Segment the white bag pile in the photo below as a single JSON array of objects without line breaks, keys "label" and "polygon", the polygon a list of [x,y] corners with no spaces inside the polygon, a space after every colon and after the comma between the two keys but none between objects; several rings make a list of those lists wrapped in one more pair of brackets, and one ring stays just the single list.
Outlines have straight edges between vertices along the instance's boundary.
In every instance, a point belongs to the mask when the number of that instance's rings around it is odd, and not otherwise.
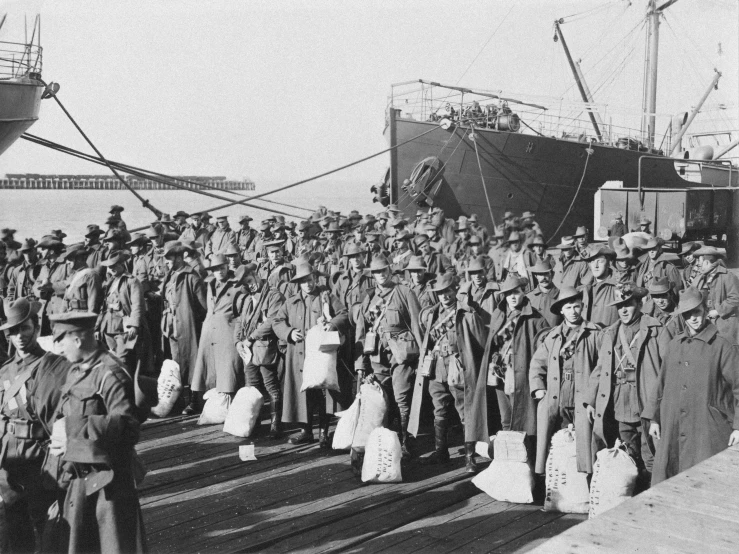
[{"label": "white bag pile", "polygon": [[358,394],[351,406],[347,410],[334,414],[340,418],[338,422],[333,436],[332,447],[335,450],[345,450],[351,448],[357,423],[359,418],[360,404],[360,395]]},{"label": "white bag pile", "polygon": [[238,437],[249,437],[253,431],[258,422],[260,413],[264,402],[263,396],[256,387],[250,386],[246,386],[238,390],[230,405],[224,424],[223,431]]},{"label": "white bag pile", "polygon": [[597,454],[593,470],[590,492],[590,503],[589,518],[593,518],[614,507],[633,496],[638,476],[638,470],[635,462],[625,450],[620,440],[617,439],[613,448],[600,450]]},{"label": "white bag pile", "polygon": [[302,378],[301,392],[311,389],[326,389],[339,391],[338,375],[336,370],[337,358],[337,350],[323,351],[322,346],[325,331],[319,326],[315,326],[307,331],[305,338],[305,355]]},{"label": "white bag pile", "polygon": [[499,431],[493,443],[494,457],[491,465],[472,479],[472,483],[484,492],[496,500],[515,503],[533,503],[533,494],[534,480],[525,442],[527,433],[512,431]]},{"label": "white bag pile", "polygon": [[573,425],[569,425],[567,429],[563,429],[554,434],[546,466],[546,496],[544,506],[544,511],[552,511],[566,513],[589,513],[589,492],[586,474],[578,472],[577,465],[576,438]]},{"label": "white bag pile", "polygon": [[368,442],[371,433],[376,429],[383,425],[388,408],[384,393],[378,383],[366,383],[360,386],[359,412],[351,446],[354,450],[363,451]]},{"label": "white bag pile", "polygon": [[362,482],[375,482],[379,483],[402,482],[401,467],[401,446],[397,433],[383,427],[379,427],[372,431],[367,442],[361,476]]},{"label": "white bag pile", "polygon": [[163,363],[157,382],[158,404],[150,410],[151,412],[158,417],[162,418],[167,416],[173,408],[181,393],[182,389],[180,370],[179,364],[173,360],[167,359]]},{"label": "white bag pile", "polygon": [[229,409],[231,399],[229,394],[218,392],[216,388],[208,390],[202,397],[206,401],[198,421],[198,425],[217,424],[222,424],[225,422]]}]

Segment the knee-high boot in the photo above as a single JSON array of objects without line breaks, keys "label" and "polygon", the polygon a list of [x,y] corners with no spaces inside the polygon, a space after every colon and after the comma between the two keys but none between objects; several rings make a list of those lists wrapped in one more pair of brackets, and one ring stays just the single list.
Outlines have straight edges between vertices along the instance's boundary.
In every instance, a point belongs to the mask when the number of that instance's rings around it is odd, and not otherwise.
[{"label": "knee-high boot", "polygon": [[270,407],[271,413],[271,422],[269,434],[269,437],[276,440],[282,436],[282,401],[281,397],[278,393],[277,395],[271,395],[271,403]]},{"label": "knee-high boot", "polygon": [[444,420],[434,420],[435,446],[435,451],[428,457],[422,460],[422,463],[430,465],[445,463],[449,461],[448,445],[448,441],[447,437],[448,433],[448,421]]}]

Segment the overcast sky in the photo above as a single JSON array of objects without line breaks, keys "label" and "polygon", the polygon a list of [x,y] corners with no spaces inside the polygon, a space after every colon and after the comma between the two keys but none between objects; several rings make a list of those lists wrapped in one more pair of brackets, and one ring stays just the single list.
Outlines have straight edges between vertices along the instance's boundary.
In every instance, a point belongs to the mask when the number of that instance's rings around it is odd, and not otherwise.
[{"label": "overcast sky", "polygon": [[[581,59],[596,100],[641,108],[643,33],[638,32],[647,1],[631,0],[568,2],[561,0],[475,1],[220,1],[25,1],[0,3],[0,11],[9,13],[0,40],[22,37],[23,16],[42,15],[43,79],[61,83],[60,98],[108,158],[172,174],[220,174],[235,178],[249,177],[268,188],[312,175],[383,149],[384,112],[391,83],[421,78],[460,85],[574,98],[575,91],[560,45],[553,42],[553,19],[583,12],[563,25],[572,54]],[[737,0],[682,0],[668,9],[662,29],[661,74],[658,111],[668,113],[687,108],[699,98],[712,76],[714,66],[725,72],[719,90],[708,102],[731,104],[730,121],[737,120]],[[99,168],[20,140],[0,158],[0,172],[102,172]],[[80,138],[52,101],[45,101],[32,134],[84,149]],[[383,156],[335,177],[341,181],[372,182],[380,179],[389,159]],[[602,86],[616,71],[622,58],[630,60],[612,83]]]}]

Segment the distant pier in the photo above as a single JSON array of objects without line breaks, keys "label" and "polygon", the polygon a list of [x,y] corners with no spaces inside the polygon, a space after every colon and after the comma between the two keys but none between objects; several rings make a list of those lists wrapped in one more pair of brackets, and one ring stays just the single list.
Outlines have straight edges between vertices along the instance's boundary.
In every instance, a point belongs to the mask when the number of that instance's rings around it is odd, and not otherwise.
[{"label": "distant pier", "polygon": [[[20,174],[8,174],[0,180],[0,189],[58,190],[121,190],[125,188],[114,175],[62,175]],[[174,178],[174,183],[182,187],[197,190],[214,187],[223,190],[232,190],[255,191],[255,183],[249,179],[239,180],[230,180],[222,176],[179,176]],[[124,175],[125,180],[133,189],[142,190],[177,190],[176,188],[168,186],[159,182],[130,175]]]}]

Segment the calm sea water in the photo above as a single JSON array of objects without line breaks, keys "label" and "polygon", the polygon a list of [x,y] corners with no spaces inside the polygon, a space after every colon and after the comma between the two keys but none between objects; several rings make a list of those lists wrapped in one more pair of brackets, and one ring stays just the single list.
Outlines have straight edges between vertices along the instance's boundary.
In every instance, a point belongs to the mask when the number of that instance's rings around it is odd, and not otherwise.
[{"label": "calm sea water", "polygon": [[[27,237],[39,238],[53,229],[62,229],[69,236],[65,241],[69,243],[81,241],[87,224],[95,223],[103,227],[111,205],[116,204],[124,207],[123,217],[129,229],[147,225],[155,219],[153,213],[142,206],[130,191],[76,190],[0,190],[0,228],[10,227],[17,230],[16,239],[21,240]],[[301,209],[255,201],[256,204],[285,212],[287,221],[305,219],[320,205],[346,213],[356,208],[361,214],[379,211],[379,205],[372,203],[368,185],[350,185],[311,183],[272,195],[266,198],[305,208]],[[207,210],[226,202],[186,191],[139,191],[142,196],[150,201],[158,209],[174,215],[179,209],[188,212]],[[238,228],[237,217],[245,213],[251,215],[256,223],[268,216],[269,212],[245,206],[235,206],[211,213],[214,215],[229,215],[232,228]],[[218,192],[220,196],[231,198],[230,193]],[[266,191],[257,187],[256,194]]]}]

